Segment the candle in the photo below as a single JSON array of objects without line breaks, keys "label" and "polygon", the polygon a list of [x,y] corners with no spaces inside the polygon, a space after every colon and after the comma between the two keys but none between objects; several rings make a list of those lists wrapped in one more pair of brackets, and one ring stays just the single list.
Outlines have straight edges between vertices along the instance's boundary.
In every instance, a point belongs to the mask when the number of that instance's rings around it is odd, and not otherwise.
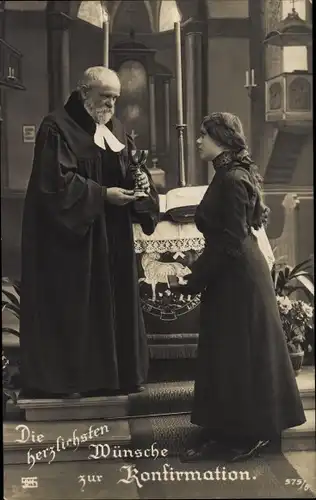
[{"label": "candle", "polygon": [[170,147],[170,83],[168,80],[164,82],[164,88],[165,108],[165,146],[167,151],[169,151]]},{"label": "candle", "polygon": [[254,69],[252,69],[251,72],[251,86],[255,86],[255,80]]},{"label": "candle", "polygon": [[178,125],[183,125],[183,100],[182,79],[182,75],[181,52],[181,31],[180,22],[174,23],[176,48],[176,75],[177,97],[177,119]]},{"label": "candle", "polygon": [[249,72],[247,69],[246,74],[246,80],[245,87],[249,87],[250,86],[249,83]]},{"label": "candle", "polygon": [[104,52],[103,56],[104,62],[104,66],[107,67],[109,66],[109,22],[107,18],[103,23],[104,44]]}]

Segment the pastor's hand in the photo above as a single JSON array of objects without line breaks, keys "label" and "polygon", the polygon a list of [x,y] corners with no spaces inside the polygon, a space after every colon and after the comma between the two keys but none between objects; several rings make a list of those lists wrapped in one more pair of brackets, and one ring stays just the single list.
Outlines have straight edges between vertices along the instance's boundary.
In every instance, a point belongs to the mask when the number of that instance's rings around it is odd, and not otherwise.
[{"label": "pastor's hand", "polygon": [[125,205],[136,200],[137,198],[134,194],[134,190],[127,190],[122,188],[116,187],[110,187],[112,188],[107,188],[106,193],[106,201],[112,204],[119,206]]}]

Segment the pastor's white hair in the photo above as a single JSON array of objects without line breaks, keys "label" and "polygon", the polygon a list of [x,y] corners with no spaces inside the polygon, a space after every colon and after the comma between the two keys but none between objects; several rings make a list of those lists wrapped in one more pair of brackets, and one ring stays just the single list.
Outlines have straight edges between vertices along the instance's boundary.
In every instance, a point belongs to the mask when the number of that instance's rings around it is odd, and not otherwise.
[{"label": "pastor's white hair", "polygon": [[101,82],[104,83],[108,79],[113,79],[113,77],[118,79],[119,82],[119,77],[117,73],[113,70],[103,66],[94,66],[96,67],[91,67],[85,70],[82,76],[77,84],[77,90],[81,91],[81,90],[89,88]]}]

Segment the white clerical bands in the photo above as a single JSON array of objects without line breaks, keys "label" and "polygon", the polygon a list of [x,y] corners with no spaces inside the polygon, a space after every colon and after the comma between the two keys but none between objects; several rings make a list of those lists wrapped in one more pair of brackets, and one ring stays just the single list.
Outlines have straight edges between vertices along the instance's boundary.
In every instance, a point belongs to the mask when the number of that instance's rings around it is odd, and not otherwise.
[{"label": "white clerical bands", "polygon": [[121,143],[109,129],[109,128],[104,125],[96,124],[96,130],[94,136],[94,141],[96,145],[105,150],[107,145],[113,152],[118,152],[122,151],[125,147],[125,145]]}]

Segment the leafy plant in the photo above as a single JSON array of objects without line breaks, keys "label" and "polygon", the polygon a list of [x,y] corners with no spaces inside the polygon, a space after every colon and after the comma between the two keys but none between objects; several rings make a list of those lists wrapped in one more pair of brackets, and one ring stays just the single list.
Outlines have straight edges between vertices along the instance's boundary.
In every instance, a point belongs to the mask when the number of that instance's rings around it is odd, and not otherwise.
[{"label": "leafy plant", "polygon": [[[12,281],[7,278],[2,278],[2,314],[5,310],[10,311],[20,322],[20,283],[16,281]],[[12,328],[6,327],[2,327],[2,333],[11,333],[15,335],[19,336],[19,330]],[[8,287],[12,287],[17,294],[12,293],[11,291],[7,290]]]},{"label": "leafy plant", "polygon": [[17,401],[17,397],[16,392],[13,387],[12,384],[12,374],[10,368],[10,364],[9,360],[5,355],[3,349],[2,352],[2,381],[3,387],[4,401],[8,400],[6,399],[11,399],[16,405]]},{"label": "leafy plant", "polygon": [[304,293],[309,303],[313,304],[314,300],[314,279],[312,273],[313,265],[313,261],[311,257],[293,267],[284,262],[284,257],[280,257],[274,264],[271,272],[276,295],[281,296],[288,296],[300,290]]},{"label": "leafy plant", "polygon": [[[16,318],[20,321],[20,284],[16,281],[12,281],[7,278],[2,278],[2,314],[6,311],[8,311]],[[3,350],[2,349],[2,378],[4,402],[8,399],[10,399],[15,403],[17,402],[17,398],[12,379],[18,370],[17,366],[13,366]],[[20,337],[19,329],[11,326],[5,326],[2,322],[2,334],[7,333]],[[15,293],[7,289],[12,287]]]}]

